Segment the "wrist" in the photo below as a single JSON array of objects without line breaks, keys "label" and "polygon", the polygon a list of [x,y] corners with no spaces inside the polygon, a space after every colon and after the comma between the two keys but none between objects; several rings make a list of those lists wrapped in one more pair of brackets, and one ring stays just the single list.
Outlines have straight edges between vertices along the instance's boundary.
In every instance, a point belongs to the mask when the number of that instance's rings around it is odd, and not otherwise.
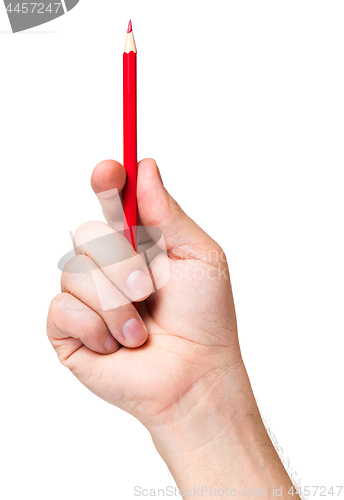
[{"label": "wrist", "polygon": [[[232,487],[238,491],[244,488],[266,490],[266,498],[272,497],[273,489],[283,487],[283,497],[287,498],[286,494],[292,485],[265,428],[244,366],[242,362],[235,372],[213,374],[212,383],[203,388],[198,387],[199,394],[196,405],[180,420],[176,420],[171,424],[152,429],[152,437],[157,449],[167,465],[179,488],[184,489],[204,486],[221,489]],[[202,497],[207,498],[206,494]]]},{"label": "wrist", "polygon": [[210,444],[221,443],[230,436],[234,437],[239,429],[238,425],[247,414],[260,415],[244,365],[241,361],[234,369],[223,368],[214,370],[196,384],[192,388],[179,404],[178,410],[175,411],[174,417],[165,421],[160,419],[157,425],[150,426],[150,431],[157,449],[165,461],[169,460],[169,456],[197,454],[198,450]]}]

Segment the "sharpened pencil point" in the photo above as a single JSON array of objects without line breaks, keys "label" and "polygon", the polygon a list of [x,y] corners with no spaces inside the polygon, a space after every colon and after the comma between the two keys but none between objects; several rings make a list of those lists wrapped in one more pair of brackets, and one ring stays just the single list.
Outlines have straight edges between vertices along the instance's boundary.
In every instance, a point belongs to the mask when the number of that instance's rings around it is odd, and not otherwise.
[{"label": "sharpened pencil point", "polygon": [[136,47],[133,33],[132,26],[132,22],[130,19],[128,26],[127,32],[125,45],[124,52],[127,53],[131,52],[132,50],[135,54],[136,52]]}]

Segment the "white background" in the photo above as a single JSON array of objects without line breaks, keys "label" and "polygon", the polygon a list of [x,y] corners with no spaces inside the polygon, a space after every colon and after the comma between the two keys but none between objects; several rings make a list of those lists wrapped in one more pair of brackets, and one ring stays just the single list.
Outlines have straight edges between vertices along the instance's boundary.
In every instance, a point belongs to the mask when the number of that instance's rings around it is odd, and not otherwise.
[{"label": "white background", "polygon": [[0,4],[0,118],[2,311],[1,316],[1,453],[3,462],[0,497],[6,500],[134,499],[134,485],[151,488],[164,487],[174,482],[157,454],[147,431],[132,417],[91,395],[59,362],[44,333],[48,304],[59,291],[58,259],[72,248],[69,233],[85,221],[101,219],[101,211],[88,183],[93,168],[101,159],[122,159],[122,54],[128,20],[131,16],[139,54],[139,156],[156,158],[166,186],[189,215],[223,246],[228,256],[236,304],[242,351],[261,410],[303,485],[343,485],[343,270],[344,71],[344,2],[336,0],[242,1],[144,1],[83,0],[66,16],[26,33],[12,35],[4,7]]}]

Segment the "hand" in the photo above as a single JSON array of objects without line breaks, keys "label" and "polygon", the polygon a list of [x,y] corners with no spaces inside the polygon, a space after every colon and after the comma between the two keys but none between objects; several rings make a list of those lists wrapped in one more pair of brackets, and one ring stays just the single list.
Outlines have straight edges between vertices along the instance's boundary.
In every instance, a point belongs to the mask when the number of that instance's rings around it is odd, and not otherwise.
[{"label": "hand", "polygon": [[[88,257],[79,254],[68,263],[62,275],[62,293],[52,301],[48,321],[48,335],[61,361],[92,391],[100,397],[134,415],[145,424],[171,423],[187,414],[195,404],[194,395],[203,386],[222,379],[241,364],[236,328],[236,321],[227,263],[220,247],[189,218],[185,214],[164,188],[156,163],[152,160],[143,160],[138,165],[138,205],[140,224],[161,229],[167,246],[170,278],[166,285],[151,295],[152,285],[147,268],[139,255],[136,260],[127,259],[115,275],[102,267],[112,288],[108,293],[111,297],[120,292],[132,301],[147,299],[139,304],[140,317],[131,302],[113,310],[103,311],[89,268],[101,267],[108,249],[99,244],[97,248],[90,248]],[[96,194],[117,190],[122,193],[126,177],[124,168],[115,161],[104,161],[96,167],[92,176],[92,187]],[[100,222],[91,222],[80,227],[75,234],[75,243],[81,250],[85,241],[96,240],[107,234],[115,236],[112,228]],[[107,219],[115,227],[118,220],[118,204],[113,204],[114,215],[107,201],[104,212]],[[135,269],[143,272],[131,286],[137,285],[137,294],[128,292],[126,279]],[[117,239],[117,252],[128,255],[132,251],[127,241],[122,237]],[[121,329],[130,320],[126,339]]]},{"label": "hand", "polygon": [[[199,450],[217,447],[217,460],[213,455],[212,460],[218,467],[223,456],[227,456],[228,464],[236,460],[233,456],[246,455],[239,450],[250,442],[264,441],[269,452],[267,461],[271,465],[273,457],[279,471],[285,472],[263,426],[240,353],[232,292],[226,259],[220,246],[187,216],[164,188],[156,163],[147,158],[139,163],[137,195],[140,225],[160,229],[165,239],[170,277],[163,287],[154,292],[151,277],[163,272],[161,254],[152,261],[150,272],[140,254],[135,254],[127,240],[115,230],[121,229],[119,200],[126,180],[125,170],[118,162],[110,161],[101,162],[93,172],[91,184],[101,203],[108,224],[93,221],[85,224],[75,232],[76,256],[66,266],[62,275],[62,293],[52,301],[48,318],[48,336],[62,364],[69,368],[82,383],[98,396],[138,418],[150,430],[156,447],[182,484],[193,481],[184,474],[185,462],[179,463],[175,457],[185,456],[197,462]],[[257,451],[259,470],[264,468],[261,452]],[[109,265],[109,255],[115,256],[115,263]],[[133,304],[134,300],[140,302],[138,313]],[[247,469],[248,477],[256,477]]]}]

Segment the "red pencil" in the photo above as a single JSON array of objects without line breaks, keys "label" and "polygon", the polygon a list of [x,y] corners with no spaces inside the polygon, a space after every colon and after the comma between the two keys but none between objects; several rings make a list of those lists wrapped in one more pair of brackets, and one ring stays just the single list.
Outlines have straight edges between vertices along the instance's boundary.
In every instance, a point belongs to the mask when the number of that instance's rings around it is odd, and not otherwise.
[{"label": "red pencil", "polygon": [[137,116],[136,93],[136,47],[132,29],[132,24],[129,20],[126,42],[123,57],[123,102],[124,162],[124,166],[127,173],[127,178],[124,190],[124,234],[136,251],[137,248],[137,226],[138,222],[137,207]]}]

